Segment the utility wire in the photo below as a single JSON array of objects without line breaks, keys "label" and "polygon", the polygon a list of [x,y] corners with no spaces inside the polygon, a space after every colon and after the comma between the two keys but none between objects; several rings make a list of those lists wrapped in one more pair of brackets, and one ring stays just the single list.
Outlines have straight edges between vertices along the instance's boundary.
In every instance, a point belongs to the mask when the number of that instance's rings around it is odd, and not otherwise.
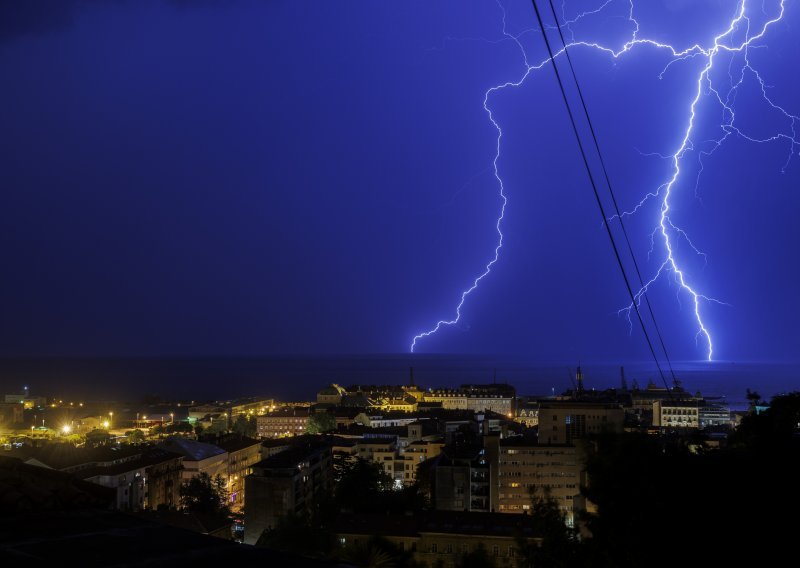
[{"label": "utility wire", "polygon": [[671,363],[666,346],[655,317],[634,252],[620,211],[595,131],[582,90],[579,83],[558,18],[554,7],[553,0],[548,0],[559,35],[575,84],[601,166],[602,170],[613,204],[615,212],[620,224],[639,282],[650,315],[667,363],[674,385],[678,386],[678,381]]},{"label": "utility wire", "polygon": [[666,380],[651,340],[635,300],[635,296],[632,289],[610,226],[607,222],[607,218],[589,162],[579,132],[575,118],[572,111],[560,73],[556,64],[554,53],[550,44],[536,0],[532,0],[533,6],[557,80],[578,145],[589,180],[608,235],[619,267],[648,346],[662,380],[666,386]]}]

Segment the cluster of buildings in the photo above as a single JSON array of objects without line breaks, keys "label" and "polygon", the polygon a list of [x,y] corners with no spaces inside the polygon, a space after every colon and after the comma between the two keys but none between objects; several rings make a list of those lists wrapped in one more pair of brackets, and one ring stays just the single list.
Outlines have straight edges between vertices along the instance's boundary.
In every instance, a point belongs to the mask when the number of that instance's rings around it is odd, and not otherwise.
[{"label": "cluster of buildings", "polygon": [[203,473],[222,480],[232,511],[240,511],[244,505],[245,477],[252,472],[252,466],[261,459],[259,441],[234,435],[225,435],[209,443],[181,437],[170,437],[155,445],[129,445],[90,447],[75,447],[68,444],[50,444],[39,447],[24,447],[9,452],[10,456],[21,459],[23,463],[72,474],[79,479],[112,489],[116,492],[115,509],[122,511],[135,512],[147,510],[174,509],[180,505],[180,486],[190,479]]},{"label": "cluster of buildings", "polygon": [[[274,527],[283,514],[303,512],[318,492],[330,492],[336,480],[335,463],[360,458],[379,464],[398,488],[413,484],[426,475],[436,515],[455,515],[464,520],[472,513],[495,517],[530,512],[534,496],[547,494],[556,501],[568,525],[576,525],[579,511],[593,507],[581,496],[580,487],[586,485],[585,454],[591,448],[584,442],[595,434],[633,430],[653,432],[699,428],[728,428],[731,414],[726,405],[687,393],[677,384],[671,389],[648,386],[597,391],[584,389],[582,372],[578,369],[573,389],[560,396],[519,398],[511,385],[465,385],[457,389],[421,390],[415,386],[329,386],[318,393],[316,405],[285,407],[257,418],[259,437],[263,438],[262,460],[247,479],[249,500],[245,512],[245,542],[255,542],[264,531]],[[447,566],[469,541],[456,521],[447,524],[459,538],[449,541],[442,536],[438,542],[415,523],[386,520],[359,534],[352,528],[361,521],[352,517],[340,536],[343,543],[373,535],[375,526],[383,527],[381,535],[401,546],[414,547],[416,556],[436,554]],[[309,423],[319,422],[318,414],[330,414],[331,433],[325,436],[307,435]],[[495,555],[510,561],[511,547],[501,544],[491,547]]]},{"label": "cluster of buildings", "polygon": [[[518,397],[514,388],[506,384],[464,385],[455,389],[420,389],[413,383],[400,386],[327,386],[316,395],[316,402],[280,404],[269,398],[190,406],[187,419],[194,424],[221,425],[215,437],[171,436],[152,444],[91,448],[54,444],[15,450],[26,464],[70,473],[77,478],[115,491],[115,508],[126,512],[178,508],[181,485],[202,473],[222,481],[231,511],[244,513],[244,542],[253,544],[285,516],[312,511],[316,499],[331,494],[345,464],[361,459],[378,465],[395,488],[424,485],[434,511],[424,518],[383,516],[373,519],[355,513],[342,516],[335,528],[342,546],[379,534],[424,561],[435,560],[449,567],[459,555],[483,542],[500,565],[511,563],[520,533],[535,539],[528,522],[536,496],[550,495],[569,526],[577,526],[580,511],[593,507],[582,497],[580,487],[586,485],[585,455],[592,448],[585,440],[600,433],[639,430],[653,433],[691,429],[725,429],[732,419],[727,406],[684,391],[677,383],[673,389],[635,386],[599,391],[585,389],[579,368],[572,389],[556,397]],[[255,438],[230,434],[231,425],[242,415],[255,424]]]}]

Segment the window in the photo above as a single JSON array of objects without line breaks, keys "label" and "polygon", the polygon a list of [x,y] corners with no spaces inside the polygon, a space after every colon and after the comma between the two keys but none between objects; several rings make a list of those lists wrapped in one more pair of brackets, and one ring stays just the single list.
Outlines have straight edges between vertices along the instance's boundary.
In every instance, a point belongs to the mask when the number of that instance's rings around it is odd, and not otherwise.
[{"label": "window", "polygon": [[430,547],[430,552],[432,553],[436,553],[438,552],[438,548],[436,543],[432,543]]},{"label": "window", "polygon": [[453,553],[453,545],[451,544],[447,544],[446,549],[446,553],[451,554]]},{"label": "window", "polygon": [[498,545],[494,545],[493,548],[493,556],[498,557],[499,555],[499,547]]}]

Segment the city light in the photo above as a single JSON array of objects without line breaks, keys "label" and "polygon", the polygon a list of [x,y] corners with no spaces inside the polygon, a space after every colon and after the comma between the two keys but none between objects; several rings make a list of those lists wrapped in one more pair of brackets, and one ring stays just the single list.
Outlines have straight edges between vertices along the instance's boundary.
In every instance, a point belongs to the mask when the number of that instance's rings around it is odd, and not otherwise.
[{"label": "city light", "polygon": [[66,435],[71,433],[72,429],[72,428],[70,425],[66,424],[62,426],[62,433]]},{"label": "city light", "polygon": [[103,420],[102,426],[105,428],[109,428],[110,424],[111,423],[107,420],[105,420],[104,422]]}]

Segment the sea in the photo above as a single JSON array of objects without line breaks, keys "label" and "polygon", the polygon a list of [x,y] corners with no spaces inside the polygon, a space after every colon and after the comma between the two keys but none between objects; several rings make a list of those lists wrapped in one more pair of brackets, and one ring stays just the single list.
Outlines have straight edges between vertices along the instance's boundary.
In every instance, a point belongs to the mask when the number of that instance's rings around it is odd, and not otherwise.
[{"label": "sea", "polygon": [[[0,358],[0,392],[19,393],[26,385],[32,395],[98,401],[126,400],[136,401],[151,397],[172,400],[230,400],[243,397],[262,396],[282,401],[314,400],[317,390],[333,382],[345,386],[356,384],[410,384],[412,367],[415,384],[423,388],[452,387],[467,383],[511,383],[520,395],[552,395],[571,388],[578,362],[544,362],[532,360],[523,355],[372,354],[368,355],[245,357],[135,357],[78,358],[72,357]],[[749,388],[767,399],[776,394],[800,390],[800,363],[712,362],[673,362],[673,372],[687,391],[726,400],[734,410],[746,407],[746,393]],[[585,388],[598,390],[621,386],[621,366],[628,385],[636,383],[643,389],[650,381],[662,386],[664,381],[652,362],[617,363],[581,361]],[[672,373],[665,368],[664,379],[672,385]]]}]

